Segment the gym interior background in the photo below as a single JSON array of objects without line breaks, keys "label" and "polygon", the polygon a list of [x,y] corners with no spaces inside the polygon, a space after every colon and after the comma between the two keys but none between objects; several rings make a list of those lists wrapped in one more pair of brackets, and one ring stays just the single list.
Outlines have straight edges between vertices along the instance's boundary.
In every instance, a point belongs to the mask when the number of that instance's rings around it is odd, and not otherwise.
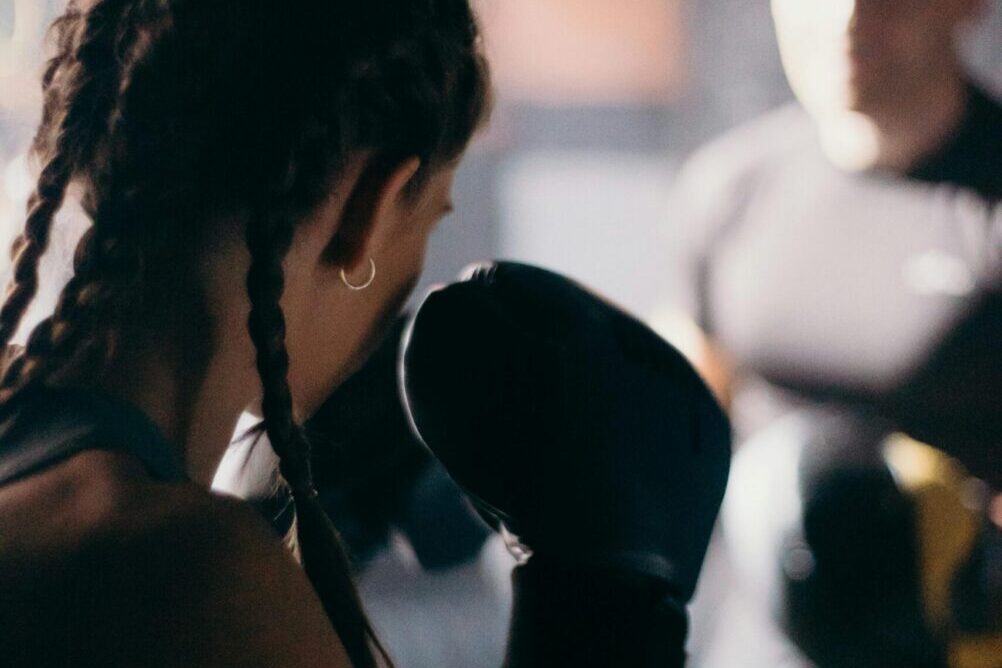
[{"label": "gym interior background", "polygon": [[[677,232],[668,195],[676,169],[693,149],[723,131],[791,99],[779,62],[767,1],[746,0],[478,0],[499,95],[493,123],[472,148],[456,179],[456,212],[438,228],[428,256],[425,284],[450,279],[466,262],[487,257],[504,257],[541,264],[578,278],[645,319],[656,320],[672,304],[676,291],[673,254]],[[26,152],[40,107],[38,79],[43,55],[38,47],[46,26],[66,0],[0,0],[0,245],[5,249],[23,222],[24,204],[34,183]],[[403,666],[495,665],[503,642],[505,563],[503,555],[494,555],[497,576],[487,588],[494,592],[495,609],[452,615],[448,635],[489,644],[475,660],[458,647],[440,647],[401,661]],[[990,0],[987,18],[967,38],[965,48],[972,70],[985,88],[1002,94],[1002,0]],[[404,612],[392,603],[398,594],[390,577],[367,587],[378,623],[393,629],[387,641],[405,654],[408,641],[393,639],[410,633],[416,642],[426,630],[394,617]],[[442,607],[459,606],[469,598],[468,581],[435,580],[418,585]],[[63,264],[70,255],[77,228],[69,224],[54,237],[50,263]],[[710,662],[700,644],[698,609],[693,641],[694,665]],[[5,284],[10,260],[0,252],[0,278]],[[51,301],[58,286],[55,282],[42,288]]]}]

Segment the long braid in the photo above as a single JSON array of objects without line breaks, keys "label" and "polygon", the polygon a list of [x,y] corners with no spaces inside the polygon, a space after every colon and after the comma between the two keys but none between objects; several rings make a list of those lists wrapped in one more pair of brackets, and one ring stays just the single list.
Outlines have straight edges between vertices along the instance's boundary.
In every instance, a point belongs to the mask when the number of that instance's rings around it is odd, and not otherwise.
[{"label": "long braid", "polygon": [[280,303],[284,285],[282,261],[291,243],[293,227],[291,223],[264,223],[252,219],[247,228],[247,242],[251,255],[251,264],[247,277],[247,287],[251,305],[248,328],[257,352],[256,361],[262,384],[262,409],[267,435],[280,461],[280,471],[292,490],[297,514],[297,529],[304,569],[355,666],[359,668],[375,667],[371,646],[375,644],[388,664],[390,660],[377,640],[365,615],[350,575],[350,564],[334,528],[321,506],[313,485],[310,446],[300,426],[295,423],[292,411],[292,398],[287,379],[289,360],[285,344],[285,322]]},{"label": "long braid", "polygon": [[[35,192],[30,199],[24,230],[14,245],[14,264],[13,277],[0,313],[0,347],[6,348],[38,289],[38,264],[47,248],[55,214],[62,207],[68,185],[82,160],[86,160],[103,134],[101,124],[106,122],[117,90],[117,76],[105,76],[105,70],[116,68],[113,50],[114,17],[124,4],[124,0],[105,0],[94,7],[86,14],[72,56],[56,57],[45,74],[46,86],[52,87],[60,68],[67,67],[73,70],[66,74],[67,88],[62,94],[65,111],[57,123],[50,156],[41,171]],[[44,127],[36,138],[36,144],[45,144]],[[74,32],[64,27],[67,35]]]},{"label": "long braid", "polygon": [[[103,192],[90,214],[93,223],[78,243],[72,278],[62,290],[52,315],[41,322],[29,336],[24,352],[9,365],[0,380],[0,398],[34,382],[44,380],[71,359],[88,363],[98,372],[113,353],[118,332],[116,324],[129,301],[135,297],[133,286],[141,282],[142,256],[138,244],[127,242],[126,223],[136,208],[131,196],[118,194],[131,191],[127,184],[114,183],[112,178],[133,173],[127,164],[109,170],[107,175],[95,175],[92,185]],[[141,3],[129,3],[116,0],[105,2],[100,20],[104,22],[102,45],[104,56],[121,65],[103,72],[102,101],[91,106],[94,121],[89,142],[91,152],[104,137],[95,129],[103,128],[108,136],[114,136],[123,116],[121,108],[131,80],[131,72],[141,60],[141,53],[123,54],[134,46],[136,29],[113,30],[118,22],[134,25],[128,21]],[[86,62],[78,63],[76,76],[93,77]],[[99,20],[88,16],[89,24]]]},{"label": "long braid", "polygon": [[135,251],[123,252],[121,244],[102,226],[95,225],[87,232],[78,249],[81,260],[73,276],[61,293],[54,313],[39,324],[28,339],[23,354],[9,366],[0,382],[0,392],[11,392],[49,377],[70,359],[89,364],[96,374],[100,374],[105,362],[114,353],[117,330],[113,324],[129,299],[134,296],[134,291],[128,289],[128,283],[138,280],[141,267]]},{"label": "long braid", "polygon": [[0,347],[7,347],[29,305],[37,292],[39,260],[47,248],[54,214],[62,205],[72,172],[72,159],[66,146],[57,146],[57,152],[43,168],[36,189],[29,202],[29,210],[24,229],[12,247],[13,275],[3,305],[0,309]]},{"label": "long braid", "polygon": [[79,31],[83,25],[83,14],[75,0],[70,1],[64,14],[57,18],[50,27],[49,33],[53,36],[56,50],[53,56],[47,61],[42,78],[43,105],[41,122],[33,139],[32,150],[40,154],[47,154],[51,152],[48,146],[51,142],[51,129],[54,125],[54,118],[59,115],[60,110],[65,104],[62,87],[56,84],[58,75],[66,70],[65,65],[73,56],[75,49],[74,45]]}]

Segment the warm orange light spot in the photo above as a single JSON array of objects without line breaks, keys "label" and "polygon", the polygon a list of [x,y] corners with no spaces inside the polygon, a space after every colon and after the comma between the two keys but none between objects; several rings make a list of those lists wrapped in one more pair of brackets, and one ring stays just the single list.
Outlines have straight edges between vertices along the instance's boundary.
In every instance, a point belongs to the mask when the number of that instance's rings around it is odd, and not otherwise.
[{"label": "warm orange light spot", "polygon": [[682,0],[487,0],[479,0],[477,4],[484,28],[486,44],[498,88],[503,98],[529,101],[545,104],[608,104],[664,102],[680,92],[686,80],[685,12]]}]

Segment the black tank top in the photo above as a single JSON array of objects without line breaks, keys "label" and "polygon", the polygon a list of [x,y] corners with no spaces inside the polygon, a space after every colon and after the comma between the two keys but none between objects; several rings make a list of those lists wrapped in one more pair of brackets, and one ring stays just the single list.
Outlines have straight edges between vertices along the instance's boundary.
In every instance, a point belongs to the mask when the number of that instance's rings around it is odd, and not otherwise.
[{"label": "black tank top", "polygon": [[[52,388],[40,387],[23,392],[0,408],[0,486],[41,471],[86,450],[103,450],[129,453],[139,459],[152,478],[164,482],[190,482],[178,449],[166,440],[152,421],[134,405],[99,391],[70,388]],[[298,546],[295,540],[295,510],[290,491],[278,474],[276,463],[273,476],[267,476],[260,482],[268,484],[269,494],[247,495],[243,497],[272,527],[299,560]],[[245,435],[237,441],[242,444],[251,437]],[[233,490],[222,489],[223,493],[233,495]]]},{"label": "black tank top", "polygon": [[28,390],[16,396],[0,408],[0,486],[43,470],[85,450],[95,449],[127,452],[138,458],[153,478],[167,482],[179,482],[187,479],[180,453],[166,441],[152,421],[136,407],[98,391],[77,389],[39,387]]}]

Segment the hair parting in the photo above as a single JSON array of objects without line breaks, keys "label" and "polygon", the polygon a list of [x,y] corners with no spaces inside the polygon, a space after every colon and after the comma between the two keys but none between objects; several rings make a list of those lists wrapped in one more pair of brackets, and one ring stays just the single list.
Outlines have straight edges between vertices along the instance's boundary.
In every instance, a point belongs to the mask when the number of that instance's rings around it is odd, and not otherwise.
[{"label": "hair parting", "polygon": [[282,262],[291,242],[292,225],[287,224],[253,222],[247,226],[246,236],[252,262],[247,277],[247,288],[251,303],[248,328],[257,351],[256,360],[263,391],[261,402],[265,429],[272,447],[279,457],[281,473],[291,488],[297,512],[297,530],[304,568],[329,616],[341,633],[341,639],[356,668],[375,667],[370,647],[375,646],[386,656],[362,611],[362,607],[350,579],[350,564],[333,527],[320,505],[313,483],[309,443],[302,429],[294,422],[292,399],[287,379],[289,360],[285,345],[285,322],[280,305],[284,284]]}]

